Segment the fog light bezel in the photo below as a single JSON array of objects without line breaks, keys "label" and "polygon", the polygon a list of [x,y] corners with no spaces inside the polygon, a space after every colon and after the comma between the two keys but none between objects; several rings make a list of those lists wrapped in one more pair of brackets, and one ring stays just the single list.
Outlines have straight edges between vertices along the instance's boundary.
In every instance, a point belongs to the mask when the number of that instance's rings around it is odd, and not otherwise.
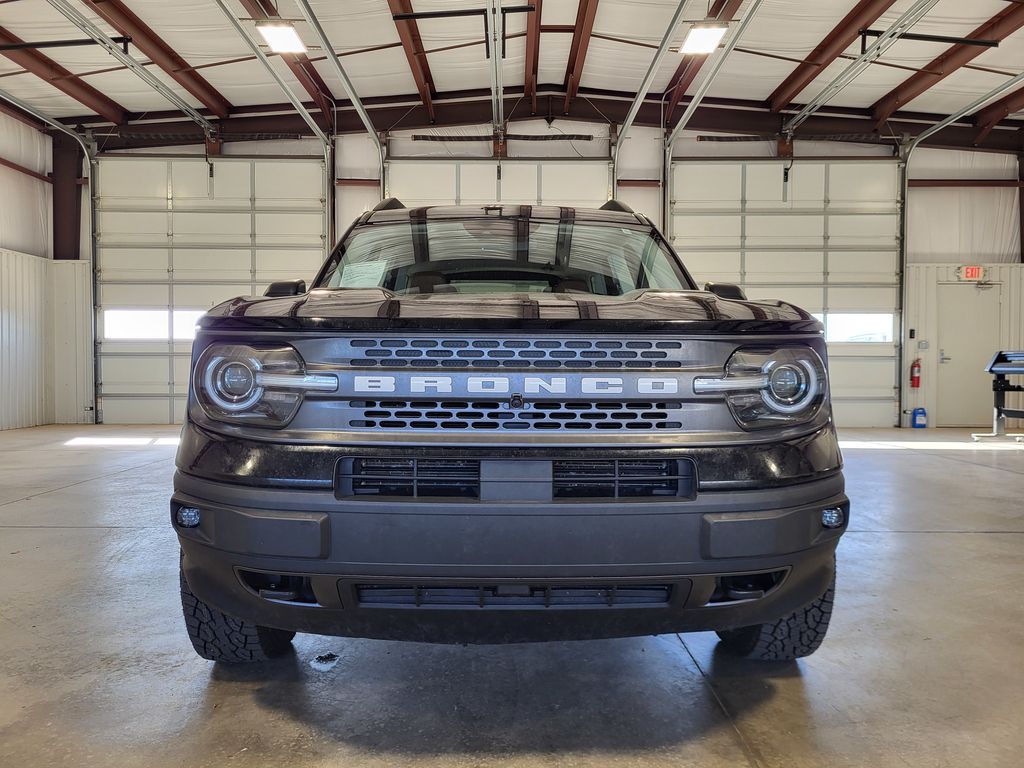
[{"label": "fog light bezel", "polygon": [[[175,522],[179,528],[194,529],[200,527],[202,520],[202,514],[200,508],[189,506],[179,506],[175,511]],[[184,512],[189,513],[189,519],[191,519],[191,513],[194,513],[194,522],[187,522],[183,517]]]},{"label": "fog light bezel", "polygon": [[836,530],[842,528],[846,525],[846,512],[841,506],[822,508],[820,518],[822,527],[828,530]]}]

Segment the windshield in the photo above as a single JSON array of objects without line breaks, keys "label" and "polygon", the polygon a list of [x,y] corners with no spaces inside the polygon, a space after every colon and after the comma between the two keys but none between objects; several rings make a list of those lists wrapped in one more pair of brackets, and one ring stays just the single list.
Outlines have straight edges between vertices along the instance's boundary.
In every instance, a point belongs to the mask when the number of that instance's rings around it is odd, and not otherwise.
[{"label": "windshield", "polygon": [[689,290],[693,288],[674,256],[650,227],[506,217],[480,217],[363,225],[355,228],[339,247],[317,283],[320,288],[383,288],[399,294],[450,293],[463,294],[537,292],[575,293],[618,296],[640,289]]}]

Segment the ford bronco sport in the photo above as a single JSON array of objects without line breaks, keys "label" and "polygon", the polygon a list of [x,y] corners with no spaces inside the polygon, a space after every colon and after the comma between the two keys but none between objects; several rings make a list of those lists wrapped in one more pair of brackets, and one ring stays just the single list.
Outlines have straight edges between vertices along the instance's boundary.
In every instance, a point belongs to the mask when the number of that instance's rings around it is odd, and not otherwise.
[{"label": "ford bronco sport", "polygon": [[785,301],[747,301],[737,286],[711,284],[701,291],[650,220],[613,201],[598,210],[512,205],[406,208],[392,198],[358,218],[307,289],[301,280],[272,284],[264,297],[235,298],[203,316],[194,345],[191,386],[170,511],[181,544],[181,594],[188,634],[199,656],[218,661],[257,661],[285,653],[295,632],[435,642],[498,643],[715,630],[728,651],[757,659],[789,660],[812,653],[825,637],[833,600],[836,547],[850,513],[830,406],[822,324]]}]

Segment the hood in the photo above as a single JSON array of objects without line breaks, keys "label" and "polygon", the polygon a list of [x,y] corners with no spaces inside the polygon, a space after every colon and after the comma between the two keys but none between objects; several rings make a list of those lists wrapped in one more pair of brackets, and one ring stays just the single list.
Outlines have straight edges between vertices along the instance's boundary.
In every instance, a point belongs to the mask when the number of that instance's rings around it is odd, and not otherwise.
[{"label": "hood", "polygon": [[479,294],[419,294],[398,296],[382,289],[318,289],[292,298],[240,297],[215,306],[200,321],[201,328],[230,330],[303,328],[317,330],[594,330],[601,331],[664,330],[697,332],[822,333],[823,326],[806,311],[783,301],[745,301],[724,299],[705,291],[668,291],[640,290],[618,297],[565,293]]}]

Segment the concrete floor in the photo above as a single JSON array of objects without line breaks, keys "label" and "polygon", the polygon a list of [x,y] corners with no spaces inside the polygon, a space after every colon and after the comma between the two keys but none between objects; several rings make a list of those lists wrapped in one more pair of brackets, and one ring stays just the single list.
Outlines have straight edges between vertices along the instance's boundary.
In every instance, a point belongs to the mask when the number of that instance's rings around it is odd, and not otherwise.
[{"label": "concrete floor", "polygon": [[[441,647],[299,635],[293,655],[261,668],[219,667],[195,657],[184,633],[178,600],[176,542],[166,519],[176,431],[170,428],[47,427],[0,434],[0,766],[31,766],[432,766],[1001,766],[1020,765],[1024,751],[1024,566],[1024,445],[971,445],[964,431],[848,431],[843,433],[855,517],[840,549],[837,605],[829,638],[819,653],[800,663],[778,666],[739,662],[717,654],[713,634],[509,647]],[[326,652],[340,657],[332,667],[310,663]],[[109,444],[111,438],[134,439],[136,444]]]}]

